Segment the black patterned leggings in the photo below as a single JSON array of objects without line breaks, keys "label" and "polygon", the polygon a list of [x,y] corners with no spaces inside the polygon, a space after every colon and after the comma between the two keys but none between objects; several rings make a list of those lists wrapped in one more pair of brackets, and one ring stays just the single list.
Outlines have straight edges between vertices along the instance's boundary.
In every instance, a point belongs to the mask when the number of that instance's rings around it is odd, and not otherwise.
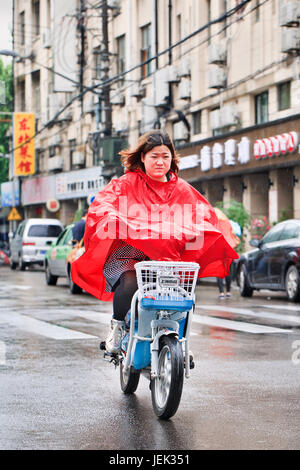
[{"label": "black patterned leggings", "polygon": [[127,313],[130,308],[132,298],[134,294],[138,288],[136,276],[136,271],[125,271],[120,277],[118,281],[115,285],[113,289],[114,293],[113,302],[113,319],[121,321],[124,320]]}]

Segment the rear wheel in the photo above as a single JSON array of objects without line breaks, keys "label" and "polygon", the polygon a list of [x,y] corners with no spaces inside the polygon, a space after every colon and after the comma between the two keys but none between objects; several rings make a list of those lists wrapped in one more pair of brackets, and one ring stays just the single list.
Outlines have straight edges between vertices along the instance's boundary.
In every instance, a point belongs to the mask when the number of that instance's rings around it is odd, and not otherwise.
[{"label": "rear wheel", "polygon": [[123,362],[122,360],[120,363],[120,383],[122,391],[126,394],[131,394],[135,392],[138,386],[140,375],[140,371],[135,370],[133,367],[130,367],[125,373],[124,369]]},{"label": "rear wheel", "polygon": [[10,268],[11,270],[15,270],[17,267],[17,263],[12,260],[12,258],[10,258]]},{"label": "rear wheel", "polygon": [[71,276],[71,272],[69,270],[68,280],[69,278],[69,288],[71,293],[74,294],[81,294],[82,292],[82,288],[78,286],[78,285],[74,283]]},{"label": "rear wheel", "polygon": [[19,255],[19,259],[18,262],[20,271],[25,271],[26,265],[27,264],[23,261],[22,256],[23,255]]},{"label": "rear wheel", "polygon": [[239,283],[240,295],[243,297],[252,297],[253,293],[253,290],[250,285],[246,269],[244,264],[243,263],[239,270],[238,277],[239,275]]},{"label": "rear wheel", "polygon": [[300,299],[300,287],[299,274],[297,268],[293,265],[288,268],[285,279],[285,285],[288,298],[291,301],[299,301]]},{"label": "rear wheel", "polygon": [[180,401],[182,392],[184,373],[184,360],[181,346],[176,337],[172,336],[163,336],[160,341],[160,349],[158,361],[158,376],[153,379],[151,383],[151,387],[152,403],[154,411],[160,419],[167,419],[173,416],[177,411]]},{"label": "rear wheel", "polygon": [[50,268],[49,265],[46,265],[45,269],[45,273],[46,281],[47,285],[56,285],[58,277],[51,274]]}]

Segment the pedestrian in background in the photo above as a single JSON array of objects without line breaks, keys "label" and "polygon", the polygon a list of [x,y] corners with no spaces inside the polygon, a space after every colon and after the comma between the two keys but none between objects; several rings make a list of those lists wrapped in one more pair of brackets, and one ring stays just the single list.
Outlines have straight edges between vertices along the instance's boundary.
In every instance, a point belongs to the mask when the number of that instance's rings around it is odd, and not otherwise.
[{"label": "pedestrian in background", "polygon": [[[240,240],[236,233],[241,233],[239,224],[235,223],[228,218],[219,208],[214,208],[216,214],[218,218],[218,227],[231,247],[234,248],[240,243]],[[228,276],[225,276],[226,296],[224,293],[224,287],[223,278],[217,277],[217,283],[219,291],[219,299],[230,298],[231,296],[231,281],[233,273],[234,261],[233,261],[230,267],[230,272]]]},{"label": "pedestrian in background", "polygon": [[85,226],[88,210],[85,210],[81,218],[74,226],[72,230],[73,240],[75,240],[78,242],[80,242],[84,236]]}]

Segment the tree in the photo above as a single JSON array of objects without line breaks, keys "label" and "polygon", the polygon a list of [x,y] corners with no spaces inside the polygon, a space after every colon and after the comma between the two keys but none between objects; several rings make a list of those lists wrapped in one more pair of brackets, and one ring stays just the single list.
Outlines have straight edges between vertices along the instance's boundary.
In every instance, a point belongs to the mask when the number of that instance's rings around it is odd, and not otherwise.
[{"label": "tree", "polygon": [[246,210],[242,203],[232,199],[232,200],[225,202],[218,202],[216,205],[229,219],[239,224],[241,228],[242,234],[240,238],[242,242],[237,246],[236,251],[241,254],[244,250],[245,244],[245,229],[250,228],[251,218],[250,214]]},{"label": "tree", "polygon": [[[5,92],[5,104],[0,104],[0,109],[1,113],[6,112],[13,112],[13,84],[12,69],[12,65],[10,64],[6,66],[3,63],[2,59],[0,59],[0,82],[4,82]],[[11,125],[11,114],[6,115],[0,114],[0,154],[9,154],[9,138],[6,134]],[[9,159],[5,158],[0,158],[0,184],[8,180]]]}]

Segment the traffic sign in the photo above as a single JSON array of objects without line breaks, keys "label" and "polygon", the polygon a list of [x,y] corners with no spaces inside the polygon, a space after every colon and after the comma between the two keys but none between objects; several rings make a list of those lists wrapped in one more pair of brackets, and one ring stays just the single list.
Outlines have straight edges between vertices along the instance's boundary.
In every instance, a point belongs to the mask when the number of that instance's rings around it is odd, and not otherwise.
[{"label": "traffic sign", "polygon": [[13,207],[10,212],[7,218],[8,221],[14,221],[21,220],[22,218],[21,216],[15,207]]}]

